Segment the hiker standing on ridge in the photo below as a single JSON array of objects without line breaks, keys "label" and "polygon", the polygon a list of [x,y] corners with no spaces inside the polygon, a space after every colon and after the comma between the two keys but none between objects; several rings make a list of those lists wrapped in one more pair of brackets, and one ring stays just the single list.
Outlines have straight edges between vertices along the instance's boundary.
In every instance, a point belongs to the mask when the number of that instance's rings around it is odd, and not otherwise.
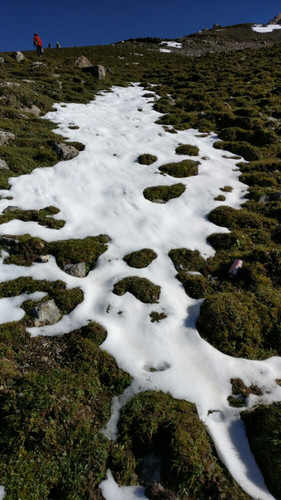
[{"label": "hiker standing on ridge", "polygon": [[42,55],[43,48],[42,47],[42,41],[38,34],[39,33],[35,33],[34,35],[33,42],[34,46],[36,46],[37,51],[37,55],[40,56]]},{"label": "hiker standing on ridge", "polygon": [[60,48],[61,47],[59,42],[56,42],[56,48]]}]

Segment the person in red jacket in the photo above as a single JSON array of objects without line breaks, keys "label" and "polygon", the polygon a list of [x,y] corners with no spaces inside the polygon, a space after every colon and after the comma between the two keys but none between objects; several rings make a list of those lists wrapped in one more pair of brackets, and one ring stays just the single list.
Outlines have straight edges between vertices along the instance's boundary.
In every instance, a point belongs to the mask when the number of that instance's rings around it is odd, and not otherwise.
[{"label": "person in red jacket", "polygon": [[34,46],[36,46],[38,56],[41,56],[42,54],[43,49],[42,45],[42,41],[38,34],[39,33],[35,33],[34,35],[33,42]]}]

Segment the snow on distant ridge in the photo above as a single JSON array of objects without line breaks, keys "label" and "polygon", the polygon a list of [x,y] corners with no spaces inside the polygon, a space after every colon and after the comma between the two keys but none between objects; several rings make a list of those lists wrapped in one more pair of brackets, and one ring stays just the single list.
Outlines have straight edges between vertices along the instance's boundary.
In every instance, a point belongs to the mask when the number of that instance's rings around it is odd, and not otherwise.
[{"label": "snow on distant ridge", "polygon": [[182,48],[182,44],[181,42],[169,41],[163,41],[162,40],[161,45],[165,45],[164,44],[169,47],[178,48]]},{"label": "snow on distant ridge", "polygon": [[272,31],[277,29],[281,29],[281,25],[263,25],[257,24],[252,27],[252,30],[259,33],[268,33],[272,32]]}]

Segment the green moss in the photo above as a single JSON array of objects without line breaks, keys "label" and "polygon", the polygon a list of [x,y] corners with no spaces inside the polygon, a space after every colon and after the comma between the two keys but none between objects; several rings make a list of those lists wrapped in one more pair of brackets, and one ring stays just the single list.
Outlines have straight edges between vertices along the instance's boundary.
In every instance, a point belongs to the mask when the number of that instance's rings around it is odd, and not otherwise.
[{"label": "green moss", "polygon": [[[194,405],[185,401],[175,400],[169,395],[158,392],[145,392],[136,396],[122,408],[120,419],[118,426],[119,430],[118,444],[124,448],[127,456],[129,448],[136,461],[136,471],[141,478],[144,456],[152,453],[162,459],[161,476],[161,484],[166,488],[173,490],[179,498],[185,498],[188,491],[188,496],[199,499],[214,498],[249,498],[246,494],[239,488],[219,461],[215,453],[203,423],[199,419]],[[119,459],[119,464],[113,463],[116,468],[118,464],[118,474],[122,481],[122,455]]]},{"label": "green moss", "polygon": [[[201,336],[222,352],[229,355],[243,357],[259,359],[268,357],[271,348],[273,353],[275,349],[280,349],[277,339],[278,335],[278,327],[279,307],[277,302],[278,298],[275,299],[271,291],[271,297],[267,298],[263,296],[258,300],[252,292],[246,292],[234,291],[232,292],[222,292],[211,295],[204,302],[201,307],[200,314],[196,324],[198,330]],[[268,307],[270,302],[270,310]]]},{"label": "green moss", "polygon": [[155,303],[158,301],[160,294],[160,287],[154,284],[146,278],[142,278],[135,276],[132,276],[125,278],[114,285],[113,292],[117,295],[123,295],[128,292],[135,296],[139,300],[145,303]]},{"label": "green moss", "polygon": [[60,212],[57,208],[51,206],[43,209],[37,210],[22,210],[18,209],[11,211],[9,211],[4,214],[0,215],[0,224],[6,223],[14,219],[18,219],[24,221],[33,221],[39,223],[39,224],[52,229],[60,229],[64,226],[65,222],[64,220],[56,219],[51,216]]},{"label": "green moss", "polygon": [[138,163],[142,164],[143,165],[150,165],[157,161],[157,157],[153,155],[149,154],[143,154],[138,157]]},{"label": "green moss", "polygon": [[230,186],[227,185],[219,189],[222,191],[225,192],[232,192],[233,188]]},{"label": "green moss", "polygon": [[237,142],[229,142],[219,141],[213,144],[216,149],[224,149],[243,157],[248,161],[254,161],[259,160],[262,156],[262,155],[258,148],[248,143],[243,141]]},{"label": "green moss", "polygon": [[252,452],[263,475],[267,486],[274,497],[277,499],[281,498],[280,476],[281,470],[281,428],[280,424],[281,420],[281,403],[274,403],[269,406],[260,406],[256,408],[242,412],[241,417],[245,423],[247,435]]},{"label": "green moss", "polygon": [[153,260],[157,258],[157,255],[153,250],[145,248],[138,251],[133,252],[124,256],[123,260],[131,267],[138,268],[143,268],[148,266]]},{"label": "green moss", "polygon": [[213,199],[216,201],[225,201],[226,199],[226,197],[222,195],[219,195]]},{"label": "green moss", "polygon": [[179,145],[176,149],[176,153],[180,155],[198,156],[199,152],[199,148],[196,146],[188,144],[182,144],[184,145]]},{"label": "green moss", "polygon": [[185,190],[185,186],[180,183],[169,186],[157,186],[146,188],[143,192],[144,197],[150,201],[156,203],[165,203],[174,198],[181,196]]},{"label": "green moss", "polygon": [[207,296],[210,290],[209,284],[205,277],[198,275],[191,275],[183,271],[182,271],[175,277],[183,284],[185,291],[189,297],[196,299],[200,299]]},{"label": "green moss", "polygon": [[107,245],[109,238],[105,235],[100,235],[95,237],[89,237],[82,239],[73,239],[57,241],[48,244],[48,252],[55,256],[58,265],[62,270],[67,263],[76,264],[84,261],[86,265],[86,271],[88,272],[95,267],[98,257],[107,250]]},{"label": "green moss", "polygon": [[96,334],[100,336],[101,326],[91,324],[86,327],[61,337],[40,337],[25,340],[24,351],[18,359],[18,373],[10,381],[5,391],[1,391],[1,417],[6,423],[0,432],[1,452],[0,450],[1,478],[8,499],[17,498],[29,499],[68,498],[83,499],[90,498],[98,492],[98,485],[105,475],[110,447],[110,442],[99,432],[109,418],[112,397],[123,392],[132,379],[118,368],[110,356],[96,346]]},{"label": "green moss", "polygon": [[205,261],[201,256],[199,250],[192,250],[184,248],[180,248],[178,249],[172,249],[168,254],[172,261],[177,271],[194,271],[203,272],[205,265]]},{"label": "green moss", "polygon": [[35,237],[31,237],[28,233],[27,235],[12,237],[13,238],[5,237],[0,239],[0,247],[4,249],[9,252],[9,256],[3,261],[8,264],[14,264],[18,265],[29,266],[41,255],[46,251],[45,242],[39,238]]},{"label": "green moss", "polygon": [[[41,281],[34,280],[28,277],[24,278],[22,277],[17,279],[0,283],[0,297],[10,297],[19,295],[25,292],[30,293],[37,291],[42,291],[47,293],[43,300],[54,299],[62,314],[67,314],[73,310],[83,299],[83,291],[79,288],[67,289],[65,283],[59,280],[53,282],[45,280],[39,280]],[[31,310],[34,306],[34,301],[27,301],[25,308],[31,315]]]},{"label": "green moss", "polygon": [[192,160],[183,160],[182,162],[172,163],[166,164],[160,167],[159,168],[159,169],[162,173],[167,174],[174,177],[180,178],[193,176],[198,174],[198,166],[199,162],[196,162]]},{"label": "green moss", "polygon": [[166,314],[162,312],[163,313],[159,313],[155,311],[150,312],[151,322],[159,322],[164,319],[168,317],[167,316]]}]

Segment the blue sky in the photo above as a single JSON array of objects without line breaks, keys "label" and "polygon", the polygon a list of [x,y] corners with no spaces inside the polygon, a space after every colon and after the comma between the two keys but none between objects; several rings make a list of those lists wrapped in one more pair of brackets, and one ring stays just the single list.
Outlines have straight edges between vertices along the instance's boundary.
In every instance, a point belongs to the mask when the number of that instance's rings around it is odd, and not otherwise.
[{"label": "blue sky", "polygon": [[0,33],[0,51],[28,50],[33,48],[32,41],[34,31],[39,33],[45,46],[50,42],[53,47],[58,40],[62,46],[104,45],[131,38],[154,36],[164,38],[175,38],[196,32],[204,27],[211,28],[215,22],[224,25],[236,24],[249,22],[258,23],[265,23],[281,11],[280,0],[120,0],[6,0],[1,4]]}]

